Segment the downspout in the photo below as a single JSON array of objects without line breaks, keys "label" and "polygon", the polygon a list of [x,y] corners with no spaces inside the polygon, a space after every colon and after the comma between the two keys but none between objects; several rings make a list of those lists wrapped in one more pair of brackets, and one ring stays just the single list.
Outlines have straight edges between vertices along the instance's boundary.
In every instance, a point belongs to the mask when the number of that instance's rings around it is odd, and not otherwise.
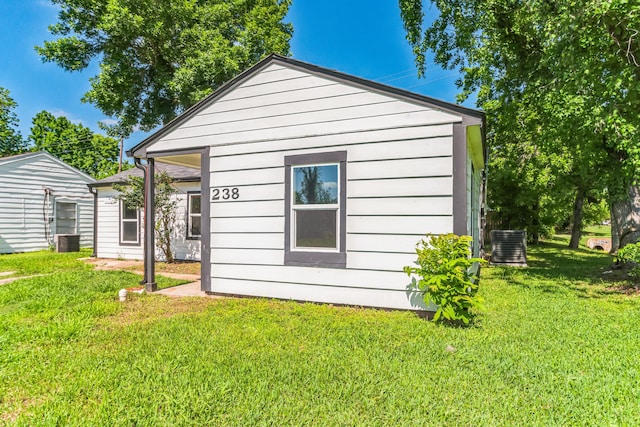
[{"label": "downspout", "polygon": [[94,200],[93,201],[93,242],[93,251],[90,257],[97,258],[97,234],[98,228],[97,230],[98,222],[98,193],[96,189],[88,185],[89,190],[93,195]]},{"label": "downspout", "polygon": [[158,289],[155,280],[155,233],[154,229],[155,217],[154,212],[155,208],[154,203],[154,159],[147,159],[147,163],[144,165],[140,162],[141,158],[134,158],[135,166],[143,171],[144,203],[144,251],[143,255],[144,261],[144,277],[142,283],[145,287],[145,292],[154,292]]}]

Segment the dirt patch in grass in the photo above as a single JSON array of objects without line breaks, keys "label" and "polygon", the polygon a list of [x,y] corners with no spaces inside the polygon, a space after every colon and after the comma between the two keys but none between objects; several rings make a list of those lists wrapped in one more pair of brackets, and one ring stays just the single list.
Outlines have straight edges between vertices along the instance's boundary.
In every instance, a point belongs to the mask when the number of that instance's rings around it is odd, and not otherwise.
[{"label": "dirt patch in grass", "polygon": [[636,284],[626,283],[623,284],[614,286],[608,288],[615,292],[624,294],[630,296],[635,296],[640,295],[640,285]]},{"label": "dirt patch in grass", "polygon": [[[131,260],[105,259],[101,258],[86,258],[84,261],[95,266],[96,269],[109,270],[142,271],[144,270],[144,265],[143,261]],[[200,275],[200,270],[201,266],[200,262],[190,261],[177,261],[173,263],[156,262],[155,267],[156,272],[160,273],[187,274]]]},{"label": "dirt patch in grass", "polygon": [[201,263],[192,261],[177,261],[170,264],[162,262],[156,263],[156,271],[161,272],[173,273],[178,274],[189,274],[200,275],[201,267]]},{"label": "dirt patch in grass", "polygon": [[172,298],[159,296],[139,295],[130,295],[126,301],[122,303],[122,310],[115,314],[104,319],[103,326],[107,328],[149,323],[187,313],[191,313],[202,312],[215,301],[209,298],[194,297]]},{"label": "dirt patch in grass", "polygon": [[15,422],[17,419],[19,415],[17,412],[12,412],[10,413],[1,413],[0,416],[0,421],[2,421]]},{"label": "dirt patch in grass", "polygon": [[635,281],[630,273],[634,265],[626,264],[613,264],[600,274],[602,279],[614,283],[608,289],[612,292],[622,293],[628,295],[640,295],[640,284],[635,282]]},{"label": "dirt patch in grass", "polygon": [[20,416],[29,411],[30,408],[39,404],[43,403],[41,400],[28,398],[29,397],[23,397],[21,398],[11,398],[7,399],[4,403],[9,407],[9,412],[0,412],[0,424],[4,422],[15,423]]}]

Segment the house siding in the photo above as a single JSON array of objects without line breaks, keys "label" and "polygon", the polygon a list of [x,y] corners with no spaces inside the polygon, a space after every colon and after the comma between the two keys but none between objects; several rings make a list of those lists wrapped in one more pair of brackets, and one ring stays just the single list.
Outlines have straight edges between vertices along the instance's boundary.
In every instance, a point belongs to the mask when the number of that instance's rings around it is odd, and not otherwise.
[{"label": "house siding", "polygon": [[[373,129],[396,129],[400,127],[421,126],[425,124],[448,124],[454,121],[460,121],[460,117],[353,86],[346,85],[326,78],[295,70],[285,69],[276,65],[271,65],[230,92],[172,131],[163,136],[160,144],[163,150],[176,150],[188,147],[245,143],[253,141],[281,140],[303,136],[351,133],[360,131],[367,133]],[[155,147],[149,147],[147,153],[152,153]],[[266,75],[268,82],[263,81]]]},{"label": "house siding", "polygon": [[[426,310],[422,297],[407,291],[409,279],[401,269],[415,261],[415,244],[428,233],[440,234],[454,231],[454,197],[462,203],[462,217],[455,221],[466,227],[465,167],[460,172],[462,178],[454,181],[454,133],[466,130],[464,113],[435,101],[433,105],[371,85],[280,60],[256,68],[254,72],[234,81],[165,128],[139,148],[138,154],[158,158],[188,148],[208,147],[210,231],[209,237],[210,259],[205,261],[210,272],[210,287],[203,289],[214,293],[248,295],[287,299],[405,309]],[[346,151],[346,225],[346,263],[344,268],[285,265],[287,214],[285,199],[285,157],[311,155]],[[234,188],[238,198],[212,200],[212,193]],[[464,134],[457,134],[463,144],[457,154],[467,156]],[[474,115],[473,125],[482,121]]]},{"label": "house siding", "polygon": [[[424,308],[420,298],[411,298],[406,291],[408,279],[401,269],[415,260],[415,243],[427,233],[439,234],[453,231],[452,178],[452,122],[461,121],[460,117],[297,71],[273,65],[162,138],[162,149],[167,150],[189,144],[210,144],[210,184],[212,188],[238,188],[240,197],[236,200],[211,202],[211,292],[399,308]],[[284,266],[285,225],[284,156],[338,151],[347,150],[347,212],[346,231],[347,263],[344,269]]]},{"label": "house siding", "polygon": [[[117,199],[118,192],[109,187],[98,187],[98,211],[97,234],[98,238],[96,255],[100,258],[113,258],[137,260],[143,260],[143,247],[144,231],[142,227],[142,213],[140,217],[140,245],[120,245],[120,215],[119,211],[120,205]],[[178,201],[177,213],[172,235],[172,248],[176,259],[193,261],[200,260],[200,240],[186,240],[187,202],[187,192],[200,192],[200,183],[176,183],[172,185],[178,192],[172,197]],[[163,255],[160,250],[156,250],[156,258],[162,261]]]},{"label": "house siding", "polygon": [[[91,247],[93,243],[93,197],[86,186],[94,180],[44,153],[35,153],[15,158],[0,159],[0,181],[3,185],[0,189],[0,253],[26,252],[46,249],[53,243],[56,232],[55,209],[55,202],[76,203],[76,233],[80,235],[80,247]],[[43,208],[53,220],[48,225],[46,233]],[[52,195],[46,206],[44,188],[52,189]]]}]

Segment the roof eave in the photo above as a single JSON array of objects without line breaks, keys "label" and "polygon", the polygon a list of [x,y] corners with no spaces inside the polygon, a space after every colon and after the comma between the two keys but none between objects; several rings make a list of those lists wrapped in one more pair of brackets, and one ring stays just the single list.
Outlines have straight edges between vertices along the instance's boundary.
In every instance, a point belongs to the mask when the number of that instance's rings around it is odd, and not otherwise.
[{"label": "roof eave", "polygon": [[[114,181],[112,182],[104,182],[102,183],[98,182],[87,184],[88,186],[93,188],[96,187],[112,187],[114,184],[125,185],[129,183],[126,181]],[[172,183],[187,183],[192,182],[196,183],[201,181],[201,177],[193,177],[191,178],[176,178],[172,179]]]}]

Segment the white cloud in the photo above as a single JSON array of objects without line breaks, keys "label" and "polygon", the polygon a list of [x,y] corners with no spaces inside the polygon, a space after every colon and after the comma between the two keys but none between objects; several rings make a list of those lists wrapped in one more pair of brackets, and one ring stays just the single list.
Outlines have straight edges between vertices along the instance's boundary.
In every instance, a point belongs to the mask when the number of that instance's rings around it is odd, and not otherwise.
[{"label": "white cloud", "polygon": [[84,126],[86,126],[85,122],[84,121],[80,119],[74,118],[72,114],[60,109],[56,109],[58,110],[52,110],[48,111],[56,118],[63,117],[67,118],[70,122],[76,124],[80,124]]},{"label": "white cloud", "polygon": [[323,188],[326,190],[333,190],[337,189],[337,183],[335,182],[323,182]]},{"label": "white cloud", "polygon": [[118,122],[117,120],[107,118],[107,119],[100,120],[102,121],[100,122],[108,126],[112,126],[117,124]]}]

